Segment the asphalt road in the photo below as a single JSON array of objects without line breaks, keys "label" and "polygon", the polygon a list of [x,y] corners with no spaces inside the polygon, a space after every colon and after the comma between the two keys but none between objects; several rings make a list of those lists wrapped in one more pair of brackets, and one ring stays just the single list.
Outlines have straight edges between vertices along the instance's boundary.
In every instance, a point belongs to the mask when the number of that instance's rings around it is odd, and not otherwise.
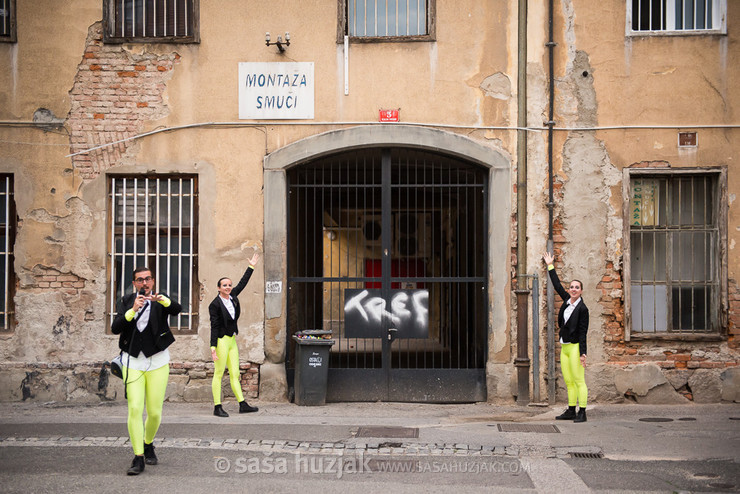
[{"label": "asphalt road", "polygon": [[[456,405],[379,404],[340,404],[309,408],[286,404],[263,404],[258,414],[233,415],[227,419],[212,418],[206,405],[165,404],[165,418],[155,441],[160,463],[133,477],[124,474],[133,457],[125,424],[125,406],[97,407],[26,404],[0,404],[0,492],[159,492],[279,492],[283,493],[426,492],[740,492],[740,405],[678,406],[595,406],[586,425],[553,420],[560,408],[539,409],[496,407],[484,404]],[[367,431],[392,431],[388,437],[362,437]]]}]

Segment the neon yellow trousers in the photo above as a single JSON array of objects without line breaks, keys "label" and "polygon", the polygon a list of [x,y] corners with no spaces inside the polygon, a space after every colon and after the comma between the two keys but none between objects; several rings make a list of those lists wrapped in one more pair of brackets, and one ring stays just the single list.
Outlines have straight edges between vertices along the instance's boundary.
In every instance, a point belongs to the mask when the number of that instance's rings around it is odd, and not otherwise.
[{"label": "neon yellow trousers", "polygon": [[[123,367],[124,377],[128,371],[127,393],[128,407],[128,428],[130,439],[135,455],[142,455],[144,451],[144,443],[152,443],[161,422],[163,405],[169,374],[169,364],[157,369],[144,372]],[[146,419],[144,423],[142,419],[145,406],[146,406]]]},{"label": "neon yellow trousers", "polygon": [[217,359],[214,364],[214,374],[212,382],[212,390],[214,405],[221,405],[221,385],[223,376],[226,368],[228,367],[229,376],[231,388],[239,403],[244,401],[240,380],[239,359],[239,355],[236,341],[234,336],[224,336],[218,339],[216,350]]},{"label": "neon yellow trousers", "polygon": [[588,393],[585,378],[585,370],[581,363],[578,343],[563,343],[561,346],[561,352],[560,357],[562,374],[567,388],[568,402],[568,406],[575,406],[578,402],[579,408],[586,408]]}]

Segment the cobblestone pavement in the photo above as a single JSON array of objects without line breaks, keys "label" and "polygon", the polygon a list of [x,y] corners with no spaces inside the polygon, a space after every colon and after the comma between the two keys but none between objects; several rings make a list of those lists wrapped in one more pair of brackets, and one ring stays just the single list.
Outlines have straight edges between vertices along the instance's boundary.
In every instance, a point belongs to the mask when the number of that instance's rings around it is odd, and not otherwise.
[{"label": "cobblestone pavement", "polygon": [[[344,456],[359,454],[373,456],[442,456],[487,457],[496,456],[546,458],[568,458],[580,455],[602,455],[601,449],[597,447],[558,447],[531,445],[501,446],[489,446],[477,444],[404,442],[390,439],[359,442],[317,442],[282,440],[255,440],[231,438],[196,438],[167,437],[155,439],[154,444],[158,448],[203,449],[262,453],[263,454],[311,454]],[[75,437],[51,436],[49,437],[0,437],[0,447],[130,447],[129,437]]]}]

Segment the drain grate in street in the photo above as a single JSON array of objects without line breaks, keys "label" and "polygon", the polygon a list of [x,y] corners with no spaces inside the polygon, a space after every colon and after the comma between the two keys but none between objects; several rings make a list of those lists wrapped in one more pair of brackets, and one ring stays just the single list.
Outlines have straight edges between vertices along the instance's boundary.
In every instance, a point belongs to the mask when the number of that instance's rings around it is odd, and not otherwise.
[{"label": "drain grate in street", "polygon": [[367,426],[360,426],[355,437],[376,438],[419,438],[419,428],[397,427]]},{"label": "drain grate in street", "polygon": [[639,421],[648,422],[670,422],[674,420],[672,418],[656,417],[648,417],[646,418],[640,418]]},{"label": "drain grate in street", "polygon": [[503,424],[498,424],[498,428],[499,432],[522,432],[526,433],[530,432],[539,433],[560,433],[559,429],[555,425],[547,424],[530,424],[508,423]]},{"label": "drain grate in street", "polygon": [[604,456],[602,452],[570,452],[569,455],[573,458],[583,458],[600,459],[604,458]]}]

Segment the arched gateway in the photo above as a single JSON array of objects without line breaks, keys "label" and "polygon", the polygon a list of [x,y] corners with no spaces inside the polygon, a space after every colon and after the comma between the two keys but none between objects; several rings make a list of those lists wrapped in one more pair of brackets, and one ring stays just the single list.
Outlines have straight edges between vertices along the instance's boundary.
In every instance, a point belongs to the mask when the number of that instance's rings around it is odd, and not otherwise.
[{"label": "arched gateway", "polygon": [[[276,348],[273,361],[285,360],[288,384],[292,384],[295,348],[291,335],[303,329],[330,329],[335,343],[331,349],[327,401],[401,401],[446,402],[485,401],[491,318],[492,263],[502,249],[491,249],[491,241],[507,244],[508,229],[493,234],[500,208],[508,215],[508,163],[500,153],[459,135],[425,128],[392,125],[363,127],[331,132],[299,141],[265,157],[265,235],[268,335],[285,344],[282,356]],[[280,320],[280,330],[270,336],[270,319]],[[503,195],[492,200],[491,193]]]}]

